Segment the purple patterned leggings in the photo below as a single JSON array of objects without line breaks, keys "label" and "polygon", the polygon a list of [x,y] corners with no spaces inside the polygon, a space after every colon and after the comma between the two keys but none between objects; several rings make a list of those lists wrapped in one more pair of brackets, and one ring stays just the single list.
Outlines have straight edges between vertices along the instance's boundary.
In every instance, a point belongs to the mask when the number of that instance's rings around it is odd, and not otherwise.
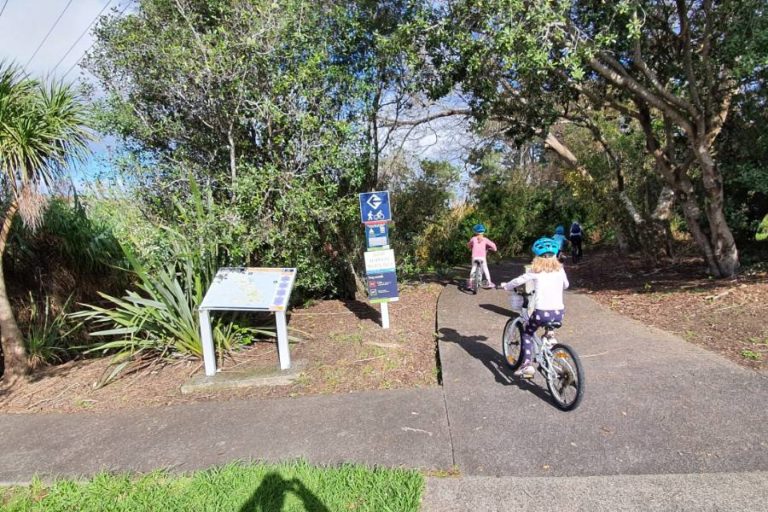
[{"label": "purple patterned leggings", "polygon": [[523,331],[522,340],[523,366],[530,364],[532,359],[532,350],[533,336],[537,329],[546,323],[552,321],[562,322],[564,314],[564,310],[540,310],[536,309],[531,315]]}]

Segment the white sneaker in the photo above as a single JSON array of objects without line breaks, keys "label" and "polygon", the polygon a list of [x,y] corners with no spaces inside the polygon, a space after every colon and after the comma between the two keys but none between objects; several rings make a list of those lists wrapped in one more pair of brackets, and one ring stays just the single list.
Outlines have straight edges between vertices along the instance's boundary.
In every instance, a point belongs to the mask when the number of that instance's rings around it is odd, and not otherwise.
[{"label": "white sneaker", "polygon": [[518,377],[522,377],[526,379],[530,379],[534,377],[535,373],[535,368],[531,363],[526,365],[522,366],[512,374]]}]

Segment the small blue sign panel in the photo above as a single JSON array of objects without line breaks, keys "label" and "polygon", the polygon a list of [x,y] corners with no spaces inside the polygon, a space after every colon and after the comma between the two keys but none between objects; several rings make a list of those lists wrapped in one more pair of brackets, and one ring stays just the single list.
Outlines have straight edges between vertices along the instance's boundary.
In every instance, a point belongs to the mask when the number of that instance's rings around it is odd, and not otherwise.
[{"label": "small blue sign panel", "polygon": [[367,276],[369,299],[371,303],[394,301],[398,301],[398,292],[396,276],[396,272],[383,272],[385,273],[373,274]]},{"label": "small blue sign panel", "polygon": [[391,216],[389,196],[389,191],[378,191],[359,194],[359,198],[361,215],[361,219],[364,224],[371,223],[382,223],[391,221]]},{"label": "small blue sign panel", "polygon": [[387,224],[372,224],[365,227],[367,248],[369,249],[387,247],[389,246],[389,230]]}]

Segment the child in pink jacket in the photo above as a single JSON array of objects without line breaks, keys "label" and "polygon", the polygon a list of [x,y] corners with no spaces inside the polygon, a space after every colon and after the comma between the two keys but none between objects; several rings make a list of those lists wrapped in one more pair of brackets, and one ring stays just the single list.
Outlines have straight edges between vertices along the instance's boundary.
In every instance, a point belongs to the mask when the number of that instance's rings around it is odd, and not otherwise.
[{"label": "child in pink jacket", "polygon": [[495,243],[485,237],[484,234],[486,230],[484,224],[478,224],[474,226],[473,230],[476,235],[472,237],[468,243],[468,247],[472,250],[472,269],[470,275],[470,280],[476,264],[481,264],[484,276],[486,280],[486,288],[494,288],[495,286],[491,280],[486,258],[487,250],[496,251],[497,249]]}]

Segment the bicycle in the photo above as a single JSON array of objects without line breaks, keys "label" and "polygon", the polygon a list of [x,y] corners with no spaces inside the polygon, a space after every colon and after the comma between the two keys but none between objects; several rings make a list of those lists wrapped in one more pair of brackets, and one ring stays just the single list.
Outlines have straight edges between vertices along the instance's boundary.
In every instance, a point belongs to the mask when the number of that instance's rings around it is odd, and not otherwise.
[{"label": "bicycle", "polygon": [[[560,342],[555,338],[554,331],[563,325],[559,322],[548,322],[543,325],[544,333],[540,338],[535,332],[533,338],[533,360],[539,372],[545,379],[554,404],[563,411],[575,410],[581,402],[584,392],[584,371],[579,358],[575,351],[568,345]],[[521,311],[517,317],[509,319],[504,328],[502,339],[502,351],[506,363],[513,372],[518,369],[523,360],[521,356],[523,328],[528,319],[529,298],[533,293],[514,291],[517,295],[522,297]],[[516,309],[514,302],[512,309]]]},{"label": "bicycle", "polygon": [[581,252],[581,244],[582,242],[580,236],[577,243],[575,242],[572,237],[570,242],[571,250],[571,260],[573,264],[577,264],[581,257],[580,250]]},{"label": "bicycle", "polygon": [[470,289],[475,296],[479,288],[481,287],[483,278],[482,264],[482,260],[478,259],[474,259],[472,265],[473,265],[468,284]]}]

